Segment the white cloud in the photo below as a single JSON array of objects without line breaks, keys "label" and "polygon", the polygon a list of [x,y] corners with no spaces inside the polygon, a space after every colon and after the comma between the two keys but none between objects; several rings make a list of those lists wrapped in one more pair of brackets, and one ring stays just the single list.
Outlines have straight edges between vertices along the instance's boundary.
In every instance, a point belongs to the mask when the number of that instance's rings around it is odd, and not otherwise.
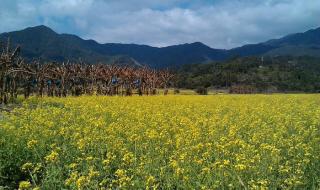
[{"label": "white cloud", "polygon": [[17,0],[11,1],[5,0],[0,9],[0,32],[15,30],[34,25],[45,24],[60,32],[77,34],[85,38],[91,38],[103,43],[110,42],[133,43],[163,46],[200,41],[215,48],[229,48],[239,46],[248,43],[255,43],[296,32],[300,32],[320,26],[320,0],[281,0],[251,1],[247,0],[211,1],[200,0],[191,2],[186,0],[84,0],[24,0]]}]

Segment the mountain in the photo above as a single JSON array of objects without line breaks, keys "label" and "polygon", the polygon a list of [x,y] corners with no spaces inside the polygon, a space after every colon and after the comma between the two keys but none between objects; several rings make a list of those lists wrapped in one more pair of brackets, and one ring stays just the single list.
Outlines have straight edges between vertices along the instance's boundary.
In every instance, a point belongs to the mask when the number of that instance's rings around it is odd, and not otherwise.
[{"label": "mountain", "polygon": [[141,65],[147,65],[153,67],[165,67],[174,66],[196,62],[202,62],[208,60],[220,60],[225,59],[226,55],[224,50],[215,50],[199,42],[188,44],[179,45],[162,48],[153,47],[145,45],[108,43],[106,44],[100,44],[93,40],[84,40],[75,35],[65,34],[59,34],[47,27],[42,25],[40,26],[32,27],[19,31],[0,34],[0,41],[6,41],[10,36],[11,43],[15,45],[20,45],[22,50],[22,56],[30,59],[37,58],[47,61],[67,61],[65,60],[78,61],[81,57],[81,60],[92,63],[102,62],[107,63],[112,63],[121,61]]},{"label": "mountain", "polygon": [[232,49],[227,52],[232,55],[248,56],[257,55],[280,56],[284,56],[288,55],[293,56],[301,56],[306,55],[320,57],[320,28],[316,28],[318,29],[313,29],[303,33],[299,33],[288,35],[282,38],[270,40],[262,43],[246,45],[241,47]]},{"label": "mountain", "polygon": [[269,45],[276,47],[270,51],[266,52],[266,55],[272,56],[283,55],[293,55],[298,56],[307,55],[319,57],[320,55],[320,28],[316,28],[318,29],[313,29],[303,33],[300,33],[289,35],[283,38],[276,40],[270,40],[264,43],[264,44]]},{"label": "mountain", "polygon": [[127,55],[135,59],[140,63],[154,67],[167,67],[181,65],[196,62],[203,62],[209,60],[221,60],[226,58],[225,50],[219,50],[213,49],[199,42],[195,42],[195,43],[170,46],[162,48],[158,48],[144,45],[126,44],[103,44],[102,52],[101,50],[100,53],[110,55]]},{"label": "mountain", "polygon": [[11,41],[15,45],[20,45],[22,49],[22,56],[28,58],[40,58],[46,60],[60,61],[71,60],[77,60],[81,58],[88,61],[102,61],[109,60],[111,57],[107,55],[103,55],[96,52],[96,51],[101,45],[92,40],[84,40],[74,35],[64,34],[58,34],[49,28],[45,26],[39,26],[33,27],[24,29],[24,30],[7,33],[0,34],[0,40],[5,41],[9,36]]},{"label": "mountain", "polygon": [[235,56],[242,56],[265,55],[273,56],[282,55],[305,55],[320,56],[320,28],[308,31],[304,33],[293,34],[279,39],[270,40],[262,43],[255,44],[251,44],[229,50],[215,49],[209,47],[200,42],[170,46],[161,48],[144,45],[111,43],[100,44],[93,40],[84,40],[75,35],[65,34],[59,34],[45,26],[41,25],[24,29],[24,30],[0,34],[0,41],[6,41],[9,36],[13,45],[20,45],[22,49],[22,56],[28,59],[39,58],[46,61],[67,61],[65,60],[77,61],[80,59],[86,62],[95,63],[99,62],[108,63],[130,64],[141,65],[146,65],[157,68],[177,66],[192,63],[197,63],[223,60]]}]

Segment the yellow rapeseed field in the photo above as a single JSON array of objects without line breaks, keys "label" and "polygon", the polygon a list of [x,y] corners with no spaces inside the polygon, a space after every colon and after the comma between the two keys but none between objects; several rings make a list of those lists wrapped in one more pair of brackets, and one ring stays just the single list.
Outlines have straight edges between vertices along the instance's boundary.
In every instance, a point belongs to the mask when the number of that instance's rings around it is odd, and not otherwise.
[{"label": "yellow rapeseed field", "polygon": [[320,95],[230,95],[198,96],[168,95],[170,96],[134,97],[106,97],[92,96],[60,98],[31,98],[23,102],[22,106],[8,113],[0,113],[0,188],[41,189],[238,189],[320,189]]}]

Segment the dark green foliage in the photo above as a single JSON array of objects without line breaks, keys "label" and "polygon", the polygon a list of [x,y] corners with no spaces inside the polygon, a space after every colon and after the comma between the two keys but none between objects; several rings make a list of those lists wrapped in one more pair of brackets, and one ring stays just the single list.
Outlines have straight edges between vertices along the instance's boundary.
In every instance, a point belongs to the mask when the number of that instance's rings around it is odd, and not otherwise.
[{"label": "dark green foliage", "polygon": [[197,94],[202,95],[207,95],[208,93],[208,89],[204,87],[199,87],[195,90]]},{"label": "dark green foliage", "polygon": [[174,94],[180,94],[180,90],[178,89],[174,89]]},{"label": "dark green foliage", "polygon": [[264,57],[263,62],[261,57],[234,58],[223,62],[215,62],[204,64],[197,64],[185,65],[177,71],[176,82],[177,87],[184,88],[196,89],[200,87],[225,88],[229,89],[235,85],[245,85],[250,86],[258,92],[277,92],[294,91],[315,92],[319,92],[320,88],[320,58],[308,57],[307,56],[299,57],[281,56],[283,57]]}]

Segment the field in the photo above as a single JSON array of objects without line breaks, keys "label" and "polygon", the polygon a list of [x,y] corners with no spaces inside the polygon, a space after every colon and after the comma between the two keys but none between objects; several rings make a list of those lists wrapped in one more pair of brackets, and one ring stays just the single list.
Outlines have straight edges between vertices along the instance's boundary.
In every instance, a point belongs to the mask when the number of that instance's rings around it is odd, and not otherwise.
[{"label": "field", "polygon": [[22,103],[21,107],[16,108],[10,112],[3,112],[0,118],[0,188],[41,189],[320,189],[320,95],[280,95],[216,95],[204,96],[186,95],[115,97],[89,96],[60,98],[39,98],[32,97]]}]

